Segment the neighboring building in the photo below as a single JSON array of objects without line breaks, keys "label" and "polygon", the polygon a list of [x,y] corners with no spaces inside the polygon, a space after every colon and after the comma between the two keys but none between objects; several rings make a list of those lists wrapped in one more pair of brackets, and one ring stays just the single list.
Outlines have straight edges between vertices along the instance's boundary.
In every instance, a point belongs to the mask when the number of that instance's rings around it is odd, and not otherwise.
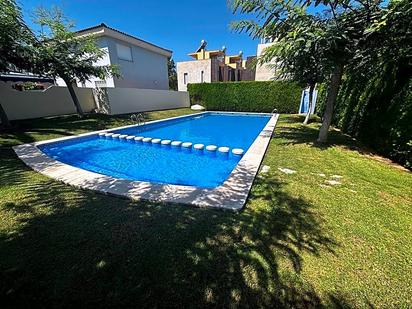
[{"label": "neighboring building", "polygon": [[[256,69],[255,80],[258,81],[267,81],[273,79],[275,75],[276,71],[271,65],[273,65],[273,63],[269,64],[259,65],[256,65]],[[258,43],[257,50],[257,57],[259,58],[263,53],[265,49],[266,48],[273,45],[272,41],[267,39],[263,39],[259,45]]]},{"label": "neighboring building", "polygon": [[253,61],[254,57],[248,57],[247,60],[243,60],[242,51],[237,55],[227,56],[225,47],[219,50],[206,51],[206,41],[202,40],[200,47],[194,52],[188,55],[196,60],[178,62],[177,65],[178,91],[186,91],[188,83],[206,83],[230,81],[254,80],[254,71],[248,68],[249,63]]},{"label": "neighboring building", "polygon": [[[103,23],[99,25],[81,30],[76,33],[79,35],[95,35],[99,47],[106,51],[106,56],[95,65],[108,65],[113,64],[119,67],[121,78],[108,78],[101,80],[97,78],[93,78],[85,83],[77,83],[77,87],[109,87],[132,88],[169,90],[168,71],[168,60],[172,55],[172,51],[166,49],[140,39],[112,28]],[[64,80],[58,79],[57,84],[65,86]]]}]

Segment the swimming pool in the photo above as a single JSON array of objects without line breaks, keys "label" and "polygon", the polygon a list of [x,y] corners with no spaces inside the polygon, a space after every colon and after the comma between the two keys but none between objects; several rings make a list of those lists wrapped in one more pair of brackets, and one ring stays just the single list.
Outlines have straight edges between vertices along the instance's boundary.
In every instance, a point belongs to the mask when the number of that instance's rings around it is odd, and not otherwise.
[{"label": "swimming pool", "polygon": [[[141,126],[134,125],[109,130],[105,130],[15,146],[13,148],[18,157],[27,165],[36,171],[54,179],[76,187],[132,199],[171,203],[188,204],[198,206],[239,210],[245,205],[248,195],[271,138],[279,116],[278,114],[268,114],[220,112],[204,112],[198,114],[153,121]],[[220,153],[218,149],[210,152],[205,148],[209,145],[226,148],[227,153]],[[233,155],[231,149],[243,149],[243,155]],[[171,141],[188,142],[187,147]]]},{"label": "swimming pool", "polygon": [[[123,138],[102,137],[97,134],[64,141],[60,141],[38,146],[41,151],[58,161],[93,172],[118,178],[166,184],[194,186],[201,188],[214,188],[223,184],[240,160],[241,156],[232,154],[232,149],[242,149],[245,153],[270,119],[271,115],[218,113],[212,112],[207,112],[199,115],[195,115],[143,125],[108,131],[109,133],[120,134]],[[170,143],[162,144],[158,139],[193,143],[190,147],[174,146]],[[153,139],[147,142],[130,138],[126,139],[125,135]],[[214,145],[218,147],[215,151],[209,151],[205,148],[209,145]],[[229,151],[225,154],[219,151],[219,147],[228,147]],[[204,149],[194,149],[194,144],[202,144]]]}]

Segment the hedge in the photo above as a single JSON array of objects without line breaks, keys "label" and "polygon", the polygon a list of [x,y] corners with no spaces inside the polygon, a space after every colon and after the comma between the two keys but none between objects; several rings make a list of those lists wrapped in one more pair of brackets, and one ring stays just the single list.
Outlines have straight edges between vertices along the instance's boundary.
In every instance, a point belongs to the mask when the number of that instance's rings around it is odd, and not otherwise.
[{"label": "hedge", "polygon": [[[344,77],[336,103],[333,124],[338,127],[344,132],[356,138],[380,154],[386,156],[412,170],[412,81],[404,71],[404,67],[395,67],[386,65],[380,72],[378,76],[367,76],[361,77],[357,74],[349,73]],[[326,99],[326,89],[324,85],[323,91],[318,97],[317,111],[320,116],[322,115]]]},{"label": "hedge", "polygon": [[189,84],[188,89],[192,104],[202,104],[207,110],[226,111],[259,112],[270,112],[276,108],[279,113],[298,113],[302,89],[298,84],[288,81],[244,81],[242,82],[208,83],[194,84]]}]

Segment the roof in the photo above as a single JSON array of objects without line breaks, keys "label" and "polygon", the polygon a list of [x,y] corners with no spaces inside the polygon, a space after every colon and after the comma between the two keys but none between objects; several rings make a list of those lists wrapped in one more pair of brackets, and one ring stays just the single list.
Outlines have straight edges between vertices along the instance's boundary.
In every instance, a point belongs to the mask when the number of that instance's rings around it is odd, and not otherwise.
[{"label": "roof", "polygon": [[18,81],[25,82],[45,82],[54,83],[54,79],[50,77],[44,76],[35,75],[30,73],[12,72],[8,72],[10,73],[0,74],[0,81],[11,81],[20,82]]},{"label": "roof", "polygon": [[118,39],[151,51],[168,57],[172,57],[172,51],[146,41],[126,33],[110,27],[104,23],[100,23],[102,24],[98,25],[76,31],[80,35],[93,34],[97,36],[107,36]]},{"label": "roof", "polygon": [[[224,55],[225,52],[222,50],[211,50],[209,51],[205,51],[211,56],[215,56]],[[195,52],[187,54],[192,57],[197,59],[197,56],[199,52]]]}]

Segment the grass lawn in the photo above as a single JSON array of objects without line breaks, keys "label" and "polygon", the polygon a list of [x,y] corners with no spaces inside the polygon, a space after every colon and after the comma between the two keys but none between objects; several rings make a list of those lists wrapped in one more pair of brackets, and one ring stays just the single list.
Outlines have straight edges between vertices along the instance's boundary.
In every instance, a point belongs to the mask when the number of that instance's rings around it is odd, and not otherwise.
[{"label": "grass lawn", "polygon": [[[313,144],[319,124],[314,123],[307,127],[300,125],[298,116],[281,116],[263,163],[270,166],[269,173],[257,177],[245,210],[237,213],[175,205],[132,201],[81,190],[56,182],[29,169],[15,155],[9,146],[127,124],[129,117],[89,116],[84,119],[70,117],[20,122],[16,133],[0,133],[0,307],[33,307],[36,303],[49,307],[99,306],[108,307],[135,306],[142,303],[149,307],[179,306],[260,307],[286,306],[303,307],[327,306],[342,307],[412,307],[412,174],[380,160],[358,147],[355,141],[334,130],[327,148]],[[149,113],[152,120],[191,112],[186,109]],[[293,174],[283,173],[277,168],[287,168],[297,171]],[[332,179],[340,184],[327,184]]]}]

